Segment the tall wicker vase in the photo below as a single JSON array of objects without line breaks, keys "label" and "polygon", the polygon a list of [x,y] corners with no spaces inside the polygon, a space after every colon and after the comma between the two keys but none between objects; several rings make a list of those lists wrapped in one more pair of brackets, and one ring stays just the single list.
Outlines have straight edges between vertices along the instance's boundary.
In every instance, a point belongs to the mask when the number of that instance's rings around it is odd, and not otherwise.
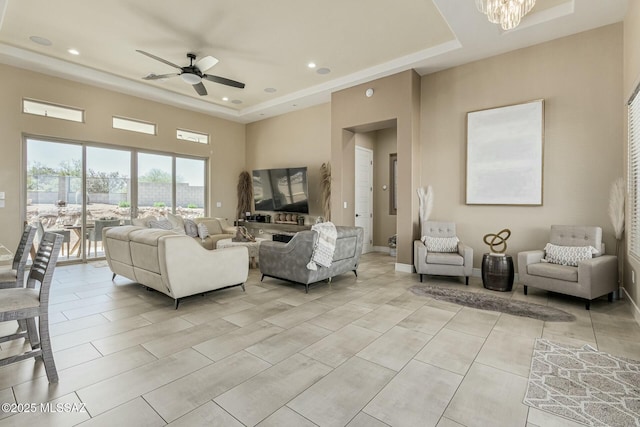
[{"label": "tall wicker vase", "polygon": [[253,198],[252,178],[248,171],[244,171],[240,173],[238,178],[237,193],[237,201],[236,218],[239,219],[245,218],[245,212],[252,212],[251,206]]}]

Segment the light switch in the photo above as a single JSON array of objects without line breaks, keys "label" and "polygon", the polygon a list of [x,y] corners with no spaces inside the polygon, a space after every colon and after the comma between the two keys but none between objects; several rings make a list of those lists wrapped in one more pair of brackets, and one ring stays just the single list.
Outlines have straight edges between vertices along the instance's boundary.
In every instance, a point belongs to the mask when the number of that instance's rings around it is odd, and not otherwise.
[{"label": "light switch", "polygon": [[5,206],[5,200],[1,199],[3,200],[0,200],[0,208],[4,208]]},{"label": "light switch", "polygon": [[344,209],[348,208],[347,207],[347,203],[345,200],[344,205]]},{"label": "light switch", "polygon": [[0,200],[5,200],[5,192],[0,192]]},{"label": "light switch", "polygon": [[222,206],[222,202],[218,202],[220,201],[216,202],[216,206],[217,208],[221,208]]}]

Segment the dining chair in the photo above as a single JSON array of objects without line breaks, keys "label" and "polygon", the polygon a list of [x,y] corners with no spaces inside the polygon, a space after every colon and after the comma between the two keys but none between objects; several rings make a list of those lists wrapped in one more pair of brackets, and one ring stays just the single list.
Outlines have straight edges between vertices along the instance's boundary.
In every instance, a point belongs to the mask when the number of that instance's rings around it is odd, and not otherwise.
[{"label": "dining chair", "polygon": [[[25,338],[30,344],[32,350],[19,354],[0,359],[0,367],[32,357],[42,359],[49,382],[54,383],[58,382],[58,377],[53,356],[49,332],[48,315],[50,289],[57,259],[60,252],[63,236],[58,234],[45,232],[30,270],[26,287],[6,289],[0,290],[0,322],[9,321],[26,321],[26,331],[20,330],[14,333],[0,338],[0,343],[17,339]],[[36,316],[38,320],[38,327],[36,328]],[[39,290],[36,286],[37,281],[39,285]]]},{"label": "dining chair", "polygon": [[15,253],[12,265],[0,270],[0,289],[5,288],[21,287],[24,286],[24,280],[25,268],[34,239],[36,232],[36,228],[29,225],[26,225]]}]

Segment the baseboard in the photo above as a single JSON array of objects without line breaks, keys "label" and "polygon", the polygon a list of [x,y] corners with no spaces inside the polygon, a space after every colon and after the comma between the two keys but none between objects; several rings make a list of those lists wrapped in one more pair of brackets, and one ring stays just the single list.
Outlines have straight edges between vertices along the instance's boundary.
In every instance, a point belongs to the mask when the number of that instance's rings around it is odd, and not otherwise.
[{"label": "baseboard", "polygon": [[412,264],[408,264],[396,263],[395,266],[395,271],[400,272],[409,273],[413,273],[413,266]]},{"label": "baseboard", "polygon": [[624,287],[620,287],[632,305],[634,309],[633,312],[634,318],[636,322],[640,327],[640,309],[633,300]]}]

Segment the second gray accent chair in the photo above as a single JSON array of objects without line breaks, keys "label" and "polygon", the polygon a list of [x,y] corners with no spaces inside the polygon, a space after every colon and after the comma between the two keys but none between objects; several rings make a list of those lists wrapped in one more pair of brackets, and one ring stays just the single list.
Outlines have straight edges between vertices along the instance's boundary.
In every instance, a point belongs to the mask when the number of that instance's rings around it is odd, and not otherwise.
[{"label": "second gray accent chair", "polygon": [[364,231],[362,227],[336,226],[337,236],[336,247],[331,267],[318,266],[317,270],[308,270],[307,265],[311,259],[318,236],[317,232],[309,230],[299,232],[287,243],[269,241],[261,242],[259,249],[259,264],[263,279],[267,276],[305,285],[305,289],[307,293],[310,284],[334,277],[352,270],[357,277],[357,269],[363,246]]},{"label": "second gray accent chair", "polygon": [[[428,252],[425,244],[420,239],[414,242],[414,267],[422,282],[423,275],[458,276],[465,276],[465,284],[468,285],[469,279],[472,273],[473,265],[473,249],[460,241],[457,246],[457,252]],[[452,222],[426,221],[422,226],[421,236],[437,237],[444,238],[457,237],[456,230],[456,224]]]},{"label": "second gray accent chair", "polygon": [[618,272],[618,264],[617,257],[612,255],[604,255],[605,250],[602,240],[602,228],[594,226],[551,225],[549,243],[561,246],[593,246],[599,253],[592,258],[578,262],[578,266],[561,265],[548,262],[544,262],[545,250],[535,250],[518,253],[518,266],[519,280],[524,286],[524,292],[526,296],[529,286],[545,290],[582,298],[585,300],[585,308],[589,310],[591,300],[607,294],[612,302],[614,292],[618,290],[617,276]]}]

